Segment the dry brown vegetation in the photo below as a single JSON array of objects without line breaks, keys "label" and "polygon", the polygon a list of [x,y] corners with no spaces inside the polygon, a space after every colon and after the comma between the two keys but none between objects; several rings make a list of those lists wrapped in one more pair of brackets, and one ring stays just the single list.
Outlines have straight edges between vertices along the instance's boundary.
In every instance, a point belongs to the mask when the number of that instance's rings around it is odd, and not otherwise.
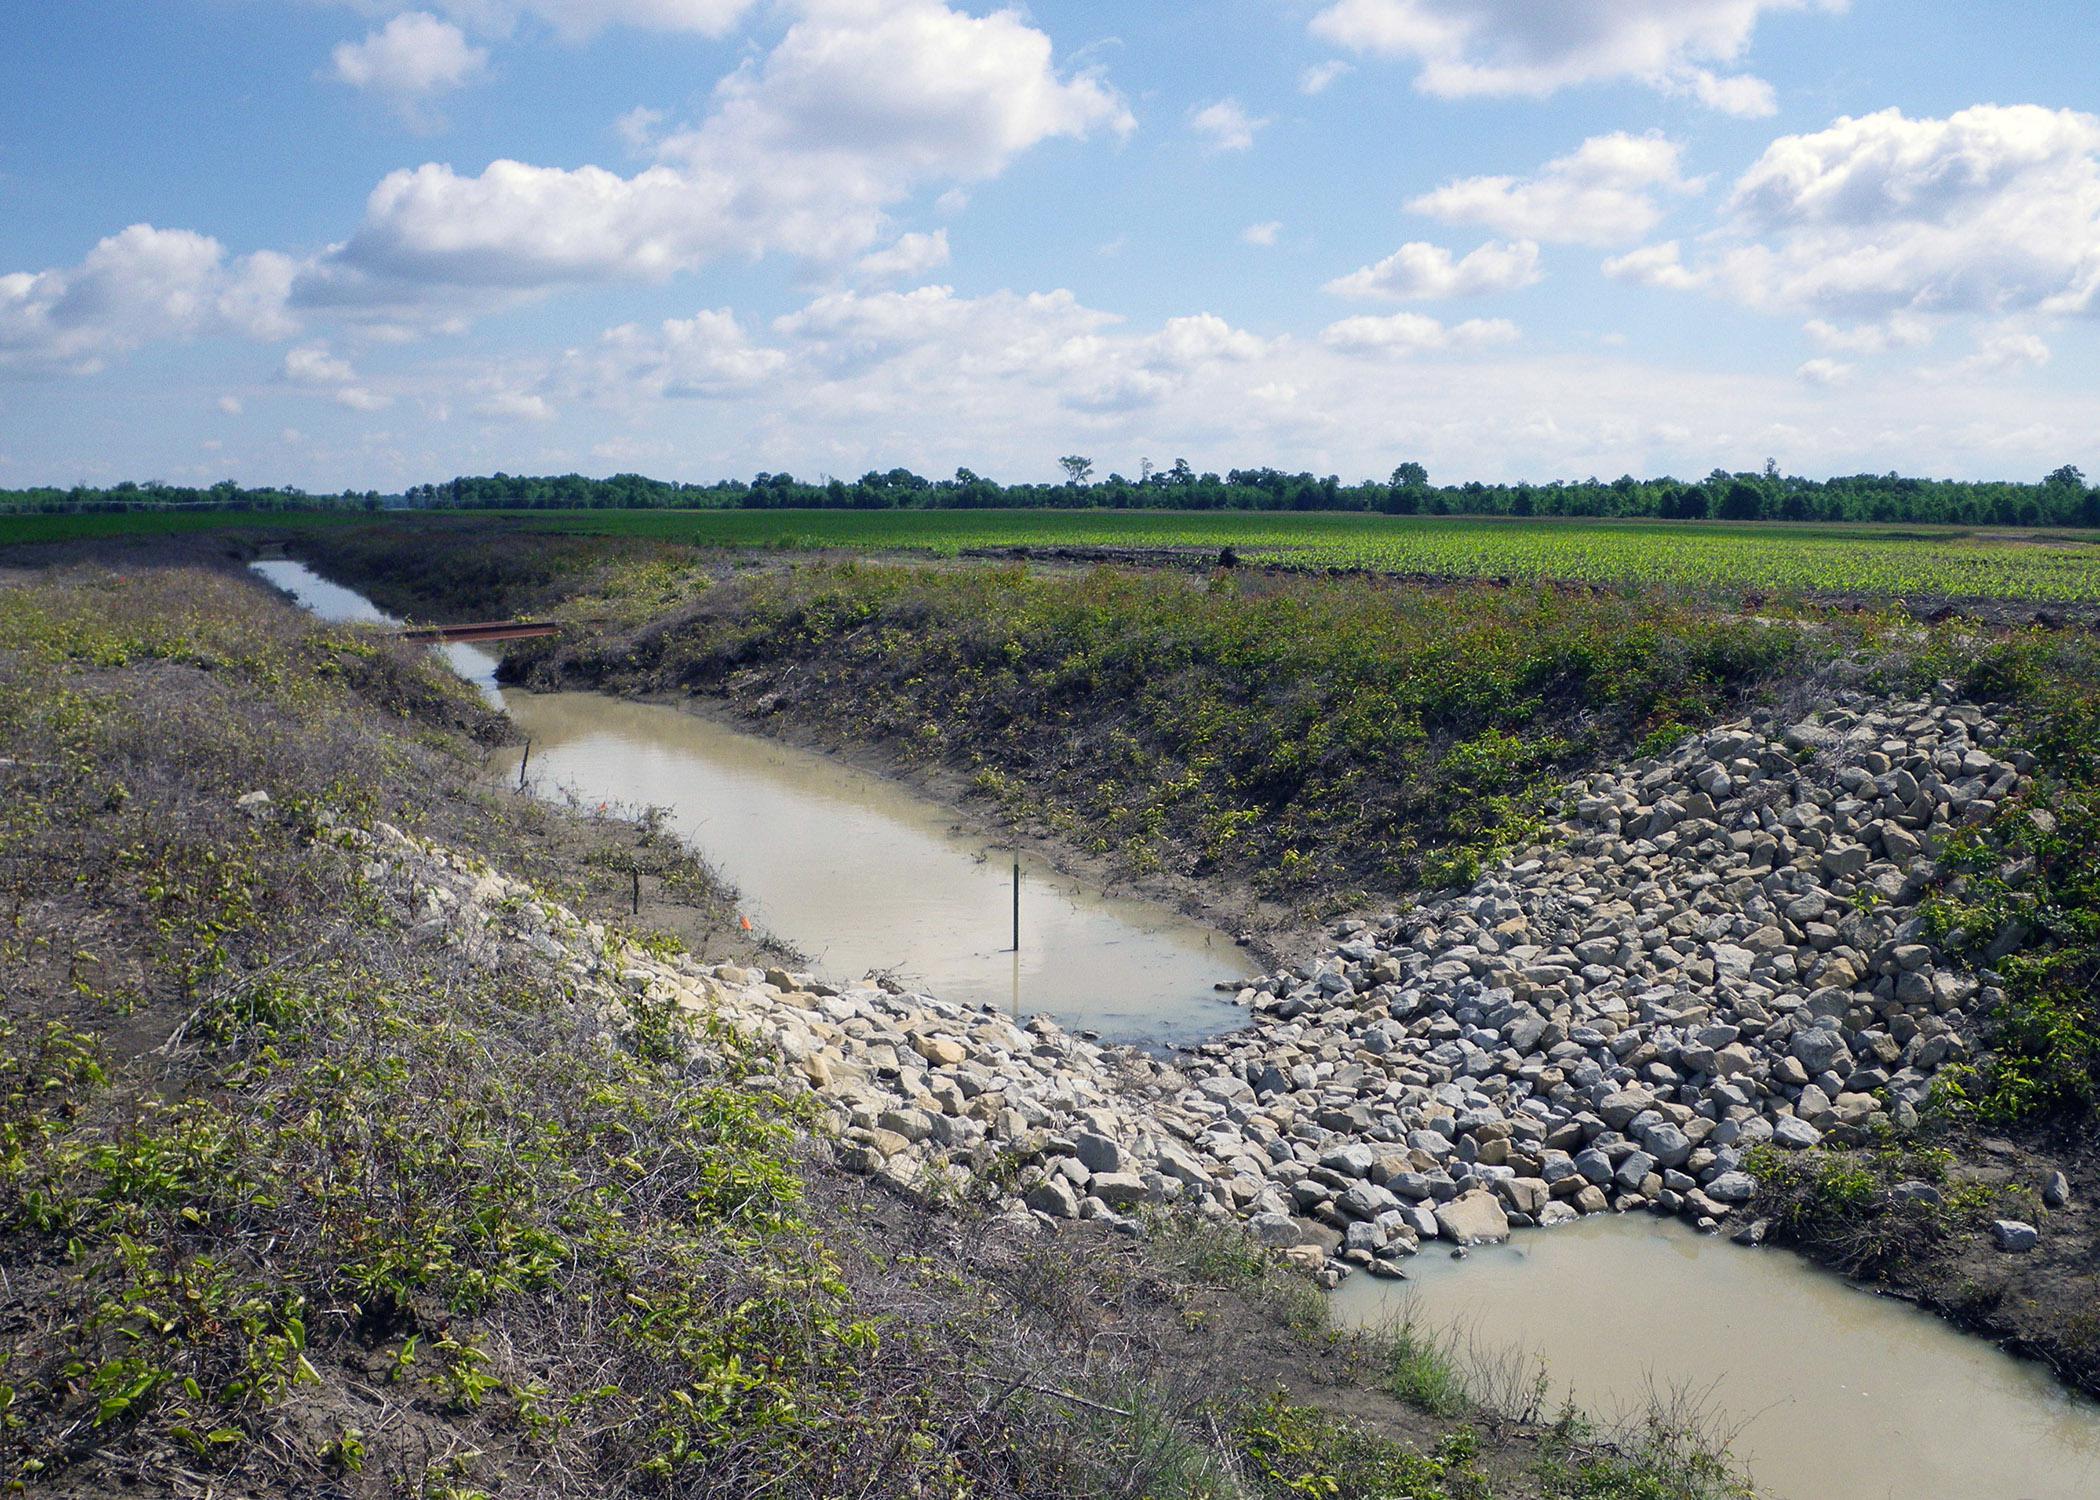
[{"label": "dry brown vegetation", "polygon": [[367,869],[339,832],[384,819],[593,898],[590,853],[619,836],[480,784],[477,744],[501,729],[424,655],[359,632],[310,625],[237,575],[209,570],[82,570],[0,586],[0,1430],[0,1483],[45,1493],[614,1494],[872,1496],[1710,1494],[1718,1470],[1680,1465],[1669,1490],[1609,1488],[1637,1472],[1563,1424],[1538,1442],[1476,1437],[1464,1405],[1433,1416],[1357,1389],[1349,1421],[1329,1414],[1343,1381],[1384,1380],[1382,1345],[1326,1336],[1298,1292],[1234,1234],[1165,1225],[1150,1244],[1037,1234],[968,1205],[905,1204],[830,1173],[795,1108],[754,1079],[740,1042],[639,1004],[623,1017],[576,1005],[553,964],[470,962],[445,928]]}]

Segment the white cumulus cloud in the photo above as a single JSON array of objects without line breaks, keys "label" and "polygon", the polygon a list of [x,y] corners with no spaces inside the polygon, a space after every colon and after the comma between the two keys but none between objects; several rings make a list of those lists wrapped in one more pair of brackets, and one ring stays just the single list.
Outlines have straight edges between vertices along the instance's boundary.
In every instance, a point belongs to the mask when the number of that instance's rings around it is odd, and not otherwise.
[{"label": "white cumulus cloud", "polygon": [[365,413],[377,412],[392,404],[392,398],[360,384],[356,371],[349,361],[332,353],[326,343],[316,342],[298,346],[288,351],[283,362],[283,376],[291,383],[325,395],[346,408]]},{"label": "white cumulus cloud", "polygon": [[1941,118],[1912,119],[1895,109],[1839,119],[1824,130],[1776,139],[1734,185],[1719,230],[1691,262],[1675,242],[1641,248],[1606,266],[1614,274],[1680,289],[1702,287],[1761,311],[1807,313],[1810,336],[1838,352],[1876,353],[1926,342],[1934,316],[2082,315],[2100,308],[2100,117],[2068,109],[1984,104]]},{"label": "white cumulus cloud", "polygon": [[1236,99],[1226,98],[1191,110],[1188,119],[1190,129],[1205,140],[1208,149],[1218,152],[1243,152],[1252,148],[1257,132],[1271,122],[1267,118],[1252,116]]},{"label": "white cumulus cloud", "polygon": [[1822,319],[1810,319],[1803,327],[1818,346],[1832,352],[1868,355],[1921,346],[1931,341],[1932,329],[1928,322],[1913,315],[1898,313],[1880,322],[1841,325]]},{"label": "white cumulus cloud", "polygon": [[1704,284],[1706,277],[1683,263],[1681,242],[1673,240],[1642,247],[1602,262],[1602,270],[1607,276],[1640,284],[1673,290],[1689,290]]},{"label": "white cumulus cloud", "polygon": [[1003,291],[968,298],[943,285],[904,291],[831,291],[772,322],[783,377],[766,389],[768,398],[863,417],[879,407],[894,410],[899,402],[945,414],[944,424],[973,421],[973,413],[1016,410],[1029,401],[1102,419],[1147,410],[1213,386],[1239,387],[1273,351],[1272,343],[1207,312],[1169,318],[1149,333],[1123,331],[1116,316],[1083,305],[1067,290],[1025,294]]},{"label": "white cumulus cloud", "polygon": [[339,43],[331,56],[336,79],[357,88],[373,90],[398,100],[414,100],[462,87],[484,74],[490,56],[485,49],[471,45],[458,27],[426,12],[406,12],[358,42]]},{"label": "white cumulus cloud", "polygon": [[2039,368],[2048,364],[2054,355],[2050,347],[2039,335],[2014,331],[2008,331],[1987,335],[1981,339],[1975,358],[1981,368],[1997,370],[2013,370],[2023,368]]},{"label": "white cumulus cloud", "polygon": [[534,393],[511,390],[499,390],[478,401],[472,409],[478,415],[496,420],[543,423],[552,421],[558,413],[543,396]]},{"label": "white cumulus cloud", "polygon": [[216,239],[192,232],[137,224],[100,241],[77,266],[0,275],[0,369],[87,374],[100,370],[109,358],[157,341],[226,335],[274,341],[297,331],[285,308],[296,267],[289,258],[268,251],[233,259]]},{"label": "white cumulus cloud", "polygon": [[1738,181],[1727,205],[1746,242],[1723,258],[1720,275],[1737,296],[1759,305],[1813,309],[1826,315],[1878,318],[1895,311],[2087,312],[2100,294],[2100,118],[2078,111],[2030,106],[1977,106],[1941,119],[1910,119],[1895,109],[1840,119],[1824,131],[1780,138]]},{"label": "white cumulus cloud", "polygon": [[1119,96],[1092,75],[1063,76],[1054,68],[1050,39],[1009,10],[978,18],[933,0],[898,0],[881,6],[836,0],[795,22],[768,55],[748,62],[716,87],[713,110],[701,123],[661,140],[656,164],[629,177],[594,165],[561,169],[502,159],[470,177],[437,162],[392,173],[372,191],[361,227],[334,258],[347,272],[372,278],[493,287],[532,287],[567,281],[662,278],[725,257],[779,253],[832,262],[865,251],[880,236],[885,210],[925,182],[987,180],[1043,140],[1131,130],[1134,121]]},{"label": "white cumulus cloud", "polygon": [[1703,69],[1691,69],[1684,73],[1666,77],[1657,84],[1666,93],[1693,97],[1710,109],[1742,118],[1763,118],[1776,114],[1778,106],[1774,90],[1765,80],[1748,75],[1720,76]]},{"label": "white cumulus cloud", "polygon": [[1261,247],[1273,247],[1277,243],[1283,226],[1281,221],[1270,220],[1250,224],[1242,230],[1239,237],[1244,244]]},{"label": "white cumulus cloud", "polygon": [[1260,358],[1268,347],[1264,340],[1253,334],[1235,328],[1224,319],[1210,312],[1169,318],[1158,333],[1134,345],[1135,356],[1148,367],[1187,371],[1215,361],[1246,361]]},{"label": "white cumulus cloud", "polygon": [[347,361],[331,354],[325,344],[316,343],[295,348],[287,352],[283,364],[284,373],[287,379],[302,385],[323,385],[352,382],[356,379],[354,368]]},{"label": "white cumulus cloud", "polygon": [[1854,365],[1825,357],[1817,357],[1803,363],[1797,370],[1798,376],[1809,384],[1828,387],[1844,385],[1850,381],[1856,370]]},{"label": "white cumulus cloud", "polygon": [[753,8],[757,0],[430,0],[434,7],[462,25],[486,35],[508,37],[525,22],[541,25],[567,41],[583,41],[609,28],[624,27],[661,32],[719,36],[725,34]]},{"label": "white cumulus cloud", "polygon": [[1410,242],[1386,258],[1325,284],[1326,292],[1362,300],[1437,300],[1516,290],[1538,283],[1542,276],[1538,243],[1522,239],[1514,242],[1489,241],[1460,259],[1447,248],[1426,242]]},{"label": "white cumulus cloud", "polygon": [[1030,294],[996,293],[974,298],[958,296],[950,286],[926,286],[907,292],[835,292],[818,297],[804,307],[774,320],[775,332],[800,344],[805,355],[824,365],[841,368],[862,366],[935,344],[947,346],[977,376],[1008,375],[1031,368],[1051,370],[1077,359],[1093,338],[1117,321],[1113,315],[1086,308],[1067,290]]},{"label": "white cumulus cloud", "polygon": [[1298,85],[1301,92],[1309,96],[1320,95],[1337,80],[1353,71],[1351,64],[1337,59],[1331,59],[1305,68],[1299,75]]},{"label": "white cumulus cloud", "polygon": [[631,151],[639,155],[645,155],[653,151],[662,127],[669,118],[665,111],[647,106],[636,106],[619,117],[614,124],[615,132]]},{"label": "white cumulus cloud", "polygon": [[1414,61],[1418,88],[1439,97],[1546,96],[1571,86],[1630,81],[1740,116],[1768,116],[1777,107],[1769,84],[1748,74],[1717,72],[1742,61],[1762,17],[1778,11],[1842,10],[1847,0],[1335,0],[1312,17],[1314,34],[1360,54]]},{"label": "white cumulus cloud", "polygon": [[855,264],[856,277],[864,282],[882,282],[917,278],[950,262],[951,252],[946,229],[942,228],[929,233],[913,232],[905,234],[889,246],[861,257]]},{"label": "white cumulus cloud", "polygon": [[1640,238],[1654,228],[1664,213],[1662,198],[1696,193],[1703,184],[1681,173],[1682,146],[1660,135],[1619,132],[1587,139],[1572,153],[1549,161],[1531,178],[1496,175],[1456,179],[1410,201],[1408,208],[1446,222],[1482,225],[1516,238],[1607,245]]},{"label": "white cumulus cloud", "polygon": [[638,392],[669,400],[716,399],[751,392],[780,371],[788,361],[783,351],[754,344],[731,310],[705,310],[688,319],[669,319],[652,328],[630,323],[606,331],[595,350],[580,357],[574,375],[591,395],[618,397]]},{"label": "white cumulus cloud", "polygon": [[1960,380],[2017,375],[2039,369],[2049,364],[2053,358],[2053,350],[2042,337],[2030,331],[2012,327],[1991,327],[1979,331],[1975,338],[1974,352],[1949,367],[1923,372],[1934,378]]},{"label": "white cumulus cloud", "polygon": [[1323,330],[1320,341],[1329,348],[1348,352],[1404,355],[1428,352],[1458,351],[1515,342],[1520,331],[1508,320],[1467,320],[1452,326],[1422,314],[1403,312],[1381,316],[1360,316],[1340,320]]},{"label": "white cumulus cloud", "polygon": [[[943,235],[905,236],[880,251],[890,208],[930,184],[987,181],[1043,141],[1128,133],[1136,124],[1123,100],[1094,73],[1057,68],[1049,37],[1009,9],[978,17],[936,0],[800,0],[800,15],[769,51],[753,55],[717,85],[704,118],[663,136],[648,116],[630,116],[628,136],[655,143],[656,161],[628,175],[591,164],[567,169],[501,159],[470,175],[435,161],[389,174],[370,192],[361,222],[346,239],[302,260],[266,251],[234,261],[209,237],[141,225],[109,238],[76,267],[0,275],[0,369],[89,371],[150,341],[233,333],[280,341],[300,332],[296,313],[397,342],[462,331],[477,316],[518,305],[562,284],[665,279],[724,259],[786,254],[835,271],[868,256],[867,276],[930,270],[946,250]],[[597,8],[607,22],[706,30],[705,7],[638,2]],[[445,68],[389,73],[378,52],[357,51],[348,65],[355,77],[411,83],[455,76]],[[471,26],[491,27],[554,7],[509,7],[499,16],[436,3],[432,9]],[[962,201],[952,186],[941,204]]]}]

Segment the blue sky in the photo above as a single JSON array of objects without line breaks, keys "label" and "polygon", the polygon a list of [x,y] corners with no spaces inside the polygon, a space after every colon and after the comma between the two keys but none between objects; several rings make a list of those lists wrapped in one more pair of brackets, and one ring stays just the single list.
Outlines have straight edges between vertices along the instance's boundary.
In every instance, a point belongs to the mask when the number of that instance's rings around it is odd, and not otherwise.
[{"label": "blue sky", "polygon": [[1008,10],[921,0],[72,0],[21,10],[0,63],[0,484],[223,479],[386,490],[459,472],[854,475],[875,466],[1046,480],[1067,451],[1132,474],[1144,459],[1379,476],[1412,457],[1442,480],[1703,472],[1715,466],[2034,477],[2066,461],[2100,473],[2100,34],[2085,0],[1985,7],[1934,0],[1235,0],[1169,6],[1052,2]]}]

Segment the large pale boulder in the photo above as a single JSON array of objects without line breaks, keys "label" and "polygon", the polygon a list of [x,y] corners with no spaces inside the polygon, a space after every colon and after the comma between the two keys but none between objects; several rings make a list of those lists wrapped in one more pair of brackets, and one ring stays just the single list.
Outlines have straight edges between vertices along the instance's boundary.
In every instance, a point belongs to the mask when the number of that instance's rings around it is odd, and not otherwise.
[{"label": "large pale boulder", "polygon": [[1440,1237],[1461,1245],[1501,1242],[1509,1237],[1509,1223],[1501,1203],[1490,1193],[1474,1189],[1438,1206],[1434,1214]]}]

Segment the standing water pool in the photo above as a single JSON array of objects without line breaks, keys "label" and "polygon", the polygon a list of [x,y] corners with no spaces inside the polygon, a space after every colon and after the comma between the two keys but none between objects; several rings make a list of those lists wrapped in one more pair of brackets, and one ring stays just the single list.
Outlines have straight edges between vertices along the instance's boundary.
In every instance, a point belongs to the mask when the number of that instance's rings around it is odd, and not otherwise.
[{"label": "standing water pool", "polygon": [[1597,1215],[1551,1230],[1523,1231],[1509,1244],[1473,1249],[1463,1261],[1432,1244],[1406,1263],[1407,1283],[1351,1277],[1331,1297],[1334,1319],[1345,1326],[1375,1326],[1409,1315],[1482,1351],[1522,1350],[1543,1357],[1552,1383],[1549,1413],[1565,1395],[1598,1416],[1641,1408],[1650,1393],[1705,1396],[1722,1427],[1740,1424],[1733,1451],[1758,1481],[1760,1495],[1810,1500],[2088,1500],[2100,1495],[2100,1406],[2061,1386],[2044,1367],[2012,1357],[1905,1303],[1871,1294],[1783,1249],[1749,1250],[1671,1220]]}]

